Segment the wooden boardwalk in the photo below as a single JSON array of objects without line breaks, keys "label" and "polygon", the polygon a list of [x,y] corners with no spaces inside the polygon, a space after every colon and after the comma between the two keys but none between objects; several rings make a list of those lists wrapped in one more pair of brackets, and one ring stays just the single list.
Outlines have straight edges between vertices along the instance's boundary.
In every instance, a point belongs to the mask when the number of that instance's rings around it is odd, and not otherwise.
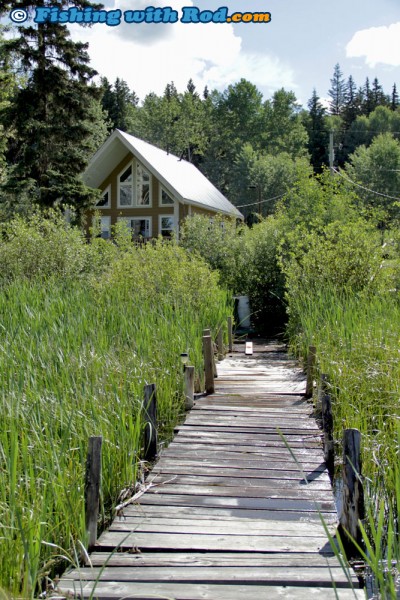
[{"label": "wooden boardwalk", "polygon": [[[200,398],[177,431],[174,441],[163,452],[146,483],[147,490],[136,504],[128,506],[99,539],[90,559],[93,566],[69,571],[58,584],[60,592],[78,597],[147,599],[208,600],[341,599],[364,598],[362,590],[352,590],[331,549],[320,518],[320,513],[334,533],[337,517],[329,479],[323,460],[320,432],[312,416],[312,409],[303,396],[305,386],[304,375],[278,346],[255,344],[254,356],[245,357],[243,346],[235,346],[236,351],[219,364],[215,394]],[[295,456],[294,460],[281,436],[285,439]],[[335,593],[332,578],[337,588]]]}]

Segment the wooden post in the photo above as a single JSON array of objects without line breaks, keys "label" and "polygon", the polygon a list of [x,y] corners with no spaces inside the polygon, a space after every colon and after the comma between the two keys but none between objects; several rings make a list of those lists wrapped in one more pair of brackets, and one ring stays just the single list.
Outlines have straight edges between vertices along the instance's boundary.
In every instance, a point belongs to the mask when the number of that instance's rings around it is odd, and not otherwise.
[{"label": "wooden post", "polygon": [[204,366],[205,374],[205,385],[206,393],[210,394],[214,393],[214,380],[213,359],[213,355],[212,340],[210,335],[206,335],[202,337],[203,345]]},{"label": "wooden post", "polygon": [[[322,409],[322,418],[324,437],[324,456],[325,460],[331,480],[333,480],[334,472],[334,449],[333,426],[333,420],[331,396],[325,388],[321,397]],[[326,377],[325,384],[328,382]]]},{"label": "wooden post", "polygon": [[88,550],[90,551],[95,545],[97,538],[97,529],[99,509],[101,474],[101,459],[102,437],[90,437],[89,440],[86,464],[85,483],[84,494],[85,492],[85,506],[86,530],[88,533]]},{"label": "wooden post", "polygon": [[309,346],[309,351],[307,361],[307,375],[306,390],[305,394],[307,398],[311,398],[313,393],[314,372],[316,360],[316,346]]},{"label": "wooden post", "polygon": [[329,377],[324,373],[320,373],[320,380],[318,388],[316,401],[315,404],[315,411],[320,417],[322,414],[322,402],[323,396],[329,393]]},{"label": "wooden post", "polygon": [[157,405],[156,388],[155,384],[149,384],[144,386],[144,404],[145,416],[144,445],[144,459],[147,461],[151,461],[155,459],[157,455]]},{"label": "wooden post", "polygon": [[195,366],[186,366],[184,371],[185,389],[185,410],[189,410],[193,407],[194,401],[194,388]]},{"label": "wooden post", "polygon": [[228,347],[229,353],[232,353],[233,351],[233,331],[232,333],[233,325],[233,320],[231,316],[227,318],[228,326]]},{"label": "wooden post", "polygon": [[[362,466],[361,461],[361,435],[358,429],[348,429],[344,431],[343,440],[343,484],[342,513],[340,517],[340,523],[342,528],[355,540],[360,544],[361,536],[358,521],[364,519],[364,494],[361,479]],[[350,539],[350,550],[352,549]],[[354,551],[353,555],[357,554]]]},{"label": "wooden post", "polygon": [[214,350],[214,342],[213,342],[210,329],[204,329],[203,332],[203,337],[206,336],[210,336],[211,338],[212,351],[211,352],[212,361],[213,371],[213,377],[216,378],[218,377],[217,370],[215,361]]},{"label": "wooden post", "polygon": [[223,360],[224,356],[224,352],[223,335],[223,331],[222,326],[221,326],[218,331],[217,340],[218,360]]}]

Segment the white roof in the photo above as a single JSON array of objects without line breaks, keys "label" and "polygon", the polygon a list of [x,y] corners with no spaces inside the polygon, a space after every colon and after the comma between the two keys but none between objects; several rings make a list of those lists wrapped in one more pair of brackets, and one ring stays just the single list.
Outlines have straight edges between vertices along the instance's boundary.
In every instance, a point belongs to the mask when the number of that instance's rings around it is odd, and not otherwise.
[{"label": "white roof", "polygon": [[160,181],[167,191],[181,202],[200,207],[243,219],[243,215],[239,211],[194,165],[162,150],[140,139],[119,130],[115,130],[97,152],[92,159],[83,175],[85,183],[91,187],[98,188],[104,180],[130,152]]}]

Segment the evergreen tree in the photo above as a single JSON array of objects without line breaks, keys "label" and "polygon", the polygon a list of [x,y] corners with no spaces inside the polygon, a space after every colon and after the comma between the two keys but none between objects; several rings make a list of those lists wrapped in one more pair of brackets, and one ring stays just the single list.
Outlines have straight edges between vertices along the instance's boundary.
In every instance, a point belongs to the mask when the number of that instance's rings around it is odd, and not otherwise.
[{"label": "evergreen tree", "polygon": [[131,92],[128,85],[123,79],[116,78],[113,87],[104,76],[101,80],[102,96],[101,103],[109,118],[109,131],[116,129],[120,129],[129,132],[133,130],[136,117],[136,110],[139,100],[134,91]]},{"label": "evergreen tree", "polygon": [[374,109],[374,105],[373,94],[370,85],[369,79],[367,76],[363,90],[362,115],[363,114],[369,117],[369,115]]},{"label": "evergreen tree", "polygon": [[5,43],[1,26],[0,27],[0,184],[4,181],[6,174],[6,166],[5,153],[7,146],[7,136],[9,133],[9,126],[7,116],[7,110],[8,110],[14,93],[17,88],[17,84],[15,76],[10,66],[7,55],[4,51],[5,47]]},{"label": "evergreen tree", "polygon": [[187,90],[190,94],[194,95],[196,90],[196,87],[192,79],[190,78],[187,85]]},{"label": "evergreen tree", "polygon": [[360,98],[357,89],[356,85],[352,76],[350,75],[347,82],[345,96],[345,102],[343,110],[343,117],[344,125],[347,130],[355,120],[359,114],[361,114],[360,102]]},{"label": "evergreen tree", "polygon": [[311,163],[315,172],[321,172],[323,165],[326,165],[328,161],[328,153],[329,135],[325,121],[326,110],[322,105],[315,89],[308,103],[308,117],[306,120],[306,127],[308,135],[308,149],[310,156]]},{"label": "evergreen tree", "polygon": [[[80,209],[89,205],[96,197],[96,192],[83,184],[81,174],[91,156],[106,135],[105,123],[99,102],[100,90],[90,82],[95,73],[90,67],[86,44],[72,42],[67,27],[57,23],[46,22],[35,26],[19,27],[19,37],[7,42],[7,52],[16,56],[20,66],[26,76],[26,85],[18,89],[7,117],[14,128],[15,138],[8,148],[9,176],[6,186],[7,193],[17,200],[20,194],[29,191],[32,201],[44,206],[68,204]],[[50,5],[64,10],[72,5],[82,8],[93,5],[88,1],[64,2],[56,0]],[[38,5],[47,6],[46,0],[34,4],[26,0],[22,0],[18,6],[32,12]],[[3,12],[9,9],[8,3],[2,6]]]},{"label": "evergreen tree", "polygon": [[345,105],[346,95],[346,84],[339,64],[338,63],[335,65],[333,77],[331,80],[331,87],[328,92],[330,99],[330,114],[340,116]]},{"label": "evergreen tree", "polygon": [[399,96],[397,90],[396,83],[394,83],[393,86],[392,90],[390,107],[392,111],[394,111],[398,108],[399,104]]},{"label": "evergreen tree", "polygon": [[117,78],[114,85],[115,105],[116,112],[114,116],[114,127],[126,131],[130,131],[132,128],[132,122],[134,118],[135,109],[139,100],[135,93],[130,91],[128,84],[124,80]]},{"label": "evergreen tree", "polygon": [[378,78],[375,77],[373,83],[371,92],[372,96],[373,111],[377,106],[384,106],[387,104],[387,100],[382,87],[379,83]]}]

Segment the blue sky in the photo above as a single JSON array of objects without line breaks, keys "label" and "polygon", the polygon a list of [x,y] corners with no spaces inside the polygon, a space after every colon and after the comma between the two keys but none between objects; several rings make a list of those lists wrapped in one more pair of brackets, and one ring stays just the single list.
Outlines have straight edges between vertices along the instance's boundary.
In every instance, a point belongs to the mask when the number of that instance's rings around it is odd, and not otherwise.
[{"label": "blue sky", "polygon": [[372,80],[376,75],[388,94],[395,81],[400,92],[400,0],[338,0],[331,2],[320,0],[230,0],[179,0],[146,2],[146,0],[108,0],[104,3],[107,9],[116,8],[123,10],[141,8],[148,6],[171,6],[180,12],[182,7],[192,5],[211,10],[226,5],[230,12],[271,12],[271,22],[262,24],[161,24],[123,25],[112,28],[100,23],[91,28],[71,27],[74,39],[88,41],[93,67],[112,81],[117,77],[124,78],[141,99],[151,91],[161,93],[169,81],[174,80],[179,92],[184,89],[189,78],[193,79],[200,91],[206,86],[221,90],[243,77],[254,82],[267,99],[278,88],[292,89],[301,103],[305,104],[311,95],[314,87],[322,98],[326,97],[335,64],[339,63],[346,78],[352,73],[357,85],[362,85],[367,76]]}]

